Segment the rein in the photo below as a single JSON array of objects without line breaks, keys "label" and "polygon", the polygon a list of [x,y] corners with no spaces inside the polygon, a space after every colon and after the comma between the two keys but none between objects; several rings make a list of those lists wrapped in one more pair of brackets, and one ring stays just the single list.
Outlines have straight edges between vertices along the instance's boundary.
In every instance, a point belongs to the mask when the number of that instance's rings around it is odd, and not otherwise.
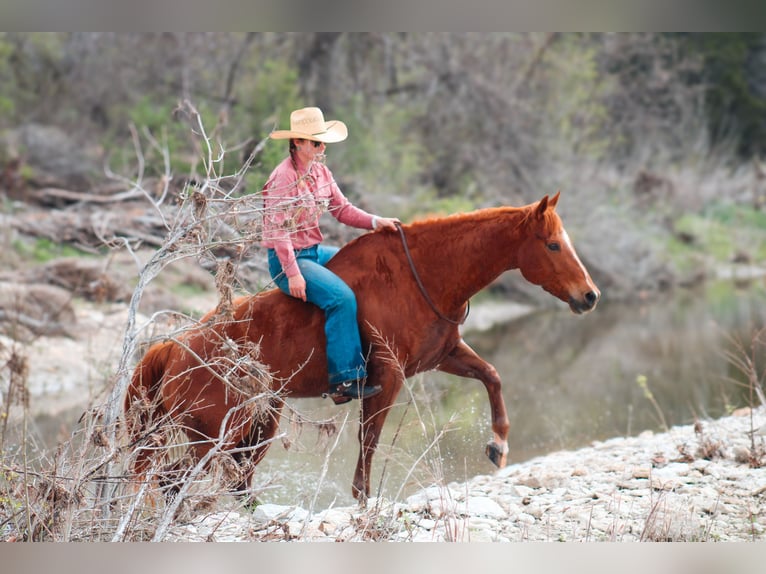
[{"label": "rein", "polygon": [[436,315],[441,319],[455,325],[462,325],[465,321],[470,311],[470,302],[469,300],[464,317],[458,321],[451,319],[440,312],[435,305],[433,301],[428,294],[415,267],[414,262],[411,256],[406,238],[401,224],[397,222],[396,226],[402,241],[403,248],[415,280],[424,298]]}]

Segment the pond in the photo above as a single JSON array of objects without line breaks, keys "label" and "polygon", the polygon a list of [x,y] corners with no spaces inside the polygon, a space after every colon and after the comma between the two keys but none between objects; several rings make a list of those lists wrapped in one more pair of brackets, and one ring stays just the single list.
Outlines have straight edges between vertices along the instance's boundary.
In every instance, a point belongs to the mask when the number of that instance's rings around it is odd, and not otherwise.
[{"label": "pond", "polygon": [[[703,288],[659,296],[653,295],[627,303],[611,304],[605,299],[595,312],[578,318],[565,309],[536,312],[483,332],[466,332],[464,339],[500,372],[511,425],[509,464],[561,449],[575,449],[599,440],[694,422],[695,418],[715,418],[751,402],[746,375],[735,361],[753,353],[759,374],[763,374],[765,336],[754,346],[754,334],[766,324],[766,290],[761,280],[742,286],[729,282],[710,283]],[[372,494],[398,499],[435,482],[462,482],[475,475],[492,473],[495,468],[482,452],[491,435],[488,403],[482,383],[433,372],[411,378],[388,418],[373,465]],[[267,487],[260,499],[265,501],[323,508],[354,503],[349,491],[358,452],[355,402],[338,408],[322,400],[302,400],[291,403],[301,415],[285,418],[282,428],[289,440],[289,449],[276,444],[256,470],[257,481]],[[340,431],[331,437],[312,424],[296,422],[297,418],[322,422],[333,420]]]}]

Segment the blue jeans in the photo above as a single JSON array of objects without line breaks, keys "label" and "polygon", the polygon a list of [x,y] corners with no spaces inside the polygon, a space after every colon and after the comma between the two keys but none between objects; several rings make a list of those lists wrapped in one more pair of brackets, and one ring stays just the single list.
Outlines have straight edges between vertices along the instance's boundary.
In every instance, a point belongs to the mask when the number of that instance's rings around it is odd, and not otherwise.
[{"label": "blue jeans", "polygon": [[[323,309],[325,316],[326,351],[328,361],[329,381],[331,385],[354,379],[367,377],[357,319],[357,307],[355,295],[342,279],[324,266],[338,251],[337,247],[316,245],[295,251],[298,266],[306,282],[306,300]],[[274,249],[268,249],[269,270],[272,278],[280,289],[289,295],[288,279],[285,274]]]}]

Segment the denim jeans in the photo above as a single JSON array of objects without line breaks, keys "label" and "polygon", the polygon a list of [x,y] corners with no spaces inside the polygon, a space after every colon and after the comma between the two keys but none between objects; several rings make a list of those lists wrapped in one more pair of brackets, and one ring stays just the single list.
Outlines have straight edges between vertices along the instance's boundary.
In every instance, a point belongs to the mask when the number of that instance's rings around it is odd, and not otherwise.
[{"label": "denim jeans", "polygon": [[[306,300],[323,309],[325,317],[326,350],[330,384],[335,384],[349,380],[366,377],[366,372],[357,319],[357,307],[355,295],[342,279],[324,266],[339,251],[337,247],[317,245],[295,251],[298,266],[306,282]],[[272,278],[282,291],[289,294],[288,278],[285,274],[274,249],[268,249],[269,270]]]}]

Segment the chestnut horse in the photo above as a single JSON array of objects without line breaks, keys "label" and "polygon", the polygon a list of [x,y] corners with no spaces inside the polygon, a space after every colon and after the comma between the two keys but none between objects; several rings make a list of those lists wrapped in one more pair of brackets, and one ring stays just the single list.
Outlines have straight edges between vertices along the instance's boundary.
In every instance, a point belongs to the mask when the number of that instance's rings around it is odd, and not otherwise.
[{"label": "chestnut horse", "polygon": [[[364,400],[361,406],[360,452],[352,484],[352,494],[361,501],[370,495],[370,465],[386,417],[406,378],[433,369],[480,380],[486,388],[491,408],[493,437],[485,449],[492,462],[502,469],[507,460],[509,423],[497,372],[462,340],[457,327],[467,313],[468,300],[506,270],[518,268],[526,279],[566,302],[576,315],[593,310],[601,294],[580,261],[555,210],[560,194],[526,206],[491,208],[403,225],[399,233],[388,231],[364,234],[346,245],[327,265],[356,292],[363,349],[368,350],[368,384],[381,385],[383,392]],[[318,397],[328,390],[323,311],[275,290],[235,299],[228,320],[217,319],[222,313],[211,312],[177,340],[154,343],[137,366],[125,400],[126,409],[143,400],[143,414],[130,431],[139,446],[147,425],[147,401],[151,402],[154,415],[170,413],[191,438],[190,455],[196,461],[220,441],[219,448],[233,451],[240,464],[248,460],[240,454],[250,446],[249,464],[241,464],[245,478],[239,488],[246,488],[255,465],[262,459],[278,427],[283,397]],[[239,408],[259,389],[237,390],[231,379],[246,379],[254,360],[268,367],[272,393],[268,410]],[[133,469],[142,474],[148,467],[152,448],[140,446]],[[220,359],[233,353],[252,357],[251,367],[236,367]]]}]

